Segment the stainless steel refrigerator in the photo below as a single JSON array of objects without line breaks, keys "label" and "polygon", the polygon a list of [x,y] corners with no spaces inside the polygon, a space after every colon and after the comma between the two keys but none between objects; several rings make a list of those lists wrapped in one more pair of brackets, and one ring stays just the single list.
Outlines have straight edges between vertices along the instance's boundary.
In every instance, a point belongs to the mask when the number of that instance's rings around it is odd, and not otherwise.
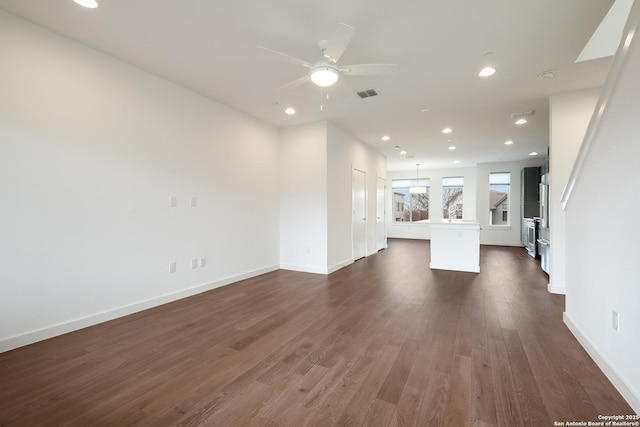
[{"label": "stainless steel refrigerator", "polygon": [[549,204],[549,173],[541,175],[540,192],[540,214],[539,237],[537,240],[538,248],[538,252],[541,258],[541,266],[544,271],[549,274],[550,242]]}]

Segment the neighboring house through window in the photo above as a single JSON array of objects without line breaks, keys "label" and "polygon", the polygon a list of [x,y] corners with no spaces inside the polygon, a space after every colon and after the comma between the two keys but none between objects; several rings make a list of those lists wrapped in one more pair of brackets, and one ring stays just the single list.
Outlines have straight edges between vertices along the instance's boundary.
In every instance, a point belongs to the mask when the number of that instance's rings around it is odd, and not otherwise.
[{"label": "neighboring house through window", "polygon": [[495,173],[490,173],[489,181],[490,195],[490,225],[509,225],[510,197],[510,172],[503,172],[499,173]]},{"label": "neighboring house through window", "polygon": [[463,197],[464,177],[447,177],[442,179],[443,205],[443,219],[463,219]]},{"label": "neighboring house through window", "polygon": [[[393,216],[394,222],[425,222],[429,220],[429,193],[430,195],[429,179],[402,179],[392,181],[393,199]],[[411,194],[409,190],[413,186],[419,186],[426,187],[426,192],[418,194]]]}]

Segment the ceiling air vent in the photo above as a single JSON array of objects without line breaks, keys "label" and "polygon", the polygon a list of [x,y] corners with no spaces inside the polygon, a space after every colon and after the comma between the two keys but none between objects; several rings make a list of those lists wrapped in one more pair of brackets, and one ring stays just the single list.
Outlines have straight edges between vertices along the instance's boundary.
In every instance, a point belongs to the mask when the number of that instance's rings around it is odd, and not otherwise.
[{"label": "ceiling air vent", "polygon": [[370,89],[366,90],[357,92],[357,95],[361,98],[366,98],[376,96],[378,95],[377,91],[373,89]]}]

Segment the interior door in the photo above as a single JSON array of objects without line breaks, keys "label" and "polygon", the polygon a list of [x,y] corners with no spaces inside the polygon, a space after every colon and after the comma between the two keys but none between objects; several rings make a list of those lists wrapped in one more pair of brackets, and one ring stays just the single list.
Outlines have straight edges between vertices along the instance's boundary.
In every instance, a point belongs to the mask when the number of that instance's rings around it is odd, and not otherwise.
[{"label": "interior door", "polygon": [[387,248],[386,235],[386,222],[385,207],[386,185],[386,179],[378,177],[377,184],[377,208],[376,229],[377,251]]},{"label": "interior door", "polygon": [[353,169],[352,182],[352,204],[353,212],[352,229],[353,251],[353,257],[354,261],[366,256],[366,224],[367,220],[366,215],[366,173],[357,169]]}]

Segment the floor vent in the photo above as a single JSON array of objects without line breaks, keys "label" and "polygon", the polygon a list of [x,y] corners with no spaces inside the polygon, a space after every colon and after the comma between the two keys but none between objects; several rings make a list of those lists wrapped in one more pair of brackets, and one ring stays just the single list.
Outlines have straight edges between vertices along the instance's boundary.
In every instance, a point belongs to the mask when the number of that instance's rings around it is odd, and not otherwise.
[{"label": "floor vent", "polygon": [[357,95],[361,98],[366,98],[376,96],[378,95],[377,91],[373,89],[370,89],[366,90],[357,92]]}]

